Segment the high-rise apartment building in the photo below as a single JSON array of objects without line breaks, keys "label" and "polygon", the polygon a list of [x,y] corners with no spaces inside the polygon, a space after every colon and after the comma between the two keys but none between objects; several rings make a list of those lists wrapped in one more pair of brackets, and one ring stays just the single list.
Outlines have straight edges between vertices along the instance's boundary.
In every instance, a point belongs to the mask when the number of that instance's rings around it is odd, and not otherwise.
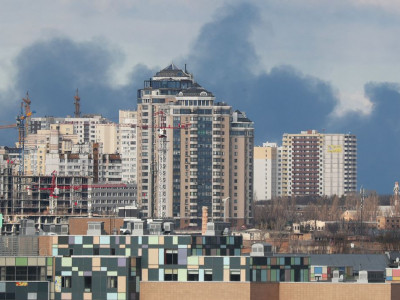
[{"label": "high-rise apartment building", "polygon": [[[357,145],[356,136],[351,134],[332,134],[320,133],[315,130],[310,130],[295,134],[283,134],[282,147],[276,147],[276,145],[266,144],[262,147],[255,147],[256,162],[255,167],[255,181],[257,185],[255,192],[258,200],[270,199],[276,196],[329,196],[336,195],[341,196],[356,192],[357,186]],[[272,192],[277,185],[276,194]]]},{"label": "high-rise apartment building", "polygon": [[119,124],[118,147],[119,153],[121,154],[122,160],[122,181],[130,183],[136,183],[137,178],[137,141],[136,137],[137,117],[137,112],[128,110],[119,110]]},{"label": "high-rise apartment building", "polygon": [[138,145],[138,201],[146,217],[173,217],[178,220],[181,227],[200,227],[202,207],[207,205],[212,219],[227,219],[238,225],[249,223],[252,217],[252,206],[253,138],[254,128],[253,123],[241,112],[232,112],[232,108],[228,104],[215,101],[215,96],[195,82],[191,74],[172,64],[145,82],[144,88],[138,91],[138,131],[137,135]]},{"label": "high-rise apartment building", "polygon": [[270,143],[266,142],[262,146],[254,147],[254,195],[256,200],[269,200],[279,195],[278,183],[279,181],[279,174],[278,163],[279,151],[280,149],[276,143]]}]

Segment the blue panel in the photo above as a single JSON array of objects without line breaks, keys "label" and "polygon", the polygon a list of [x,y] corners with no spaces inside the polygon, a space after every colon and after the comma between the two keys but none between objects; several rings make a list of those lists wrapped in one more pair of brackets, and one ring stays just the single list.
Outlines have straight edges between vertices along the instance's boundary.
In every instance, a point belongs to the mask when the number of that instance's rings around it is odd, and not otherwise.
[{"label": "blue panel", "polygon": [[75,238],[74,243],[77,244],[82,244],[82,236],[75,236]]},{"label": "blue panel", "polygon": [[164,281],[164,269],[159,269],[159,276],[158,280],[160,281]]},{"label": "blue panel", "polygon": [[229,265],[229,257],[223,257],[224,265],[227,266]]},{"label": "blue panel", "polygon": [[267,280],[267,270],[262,269],[261,272],[261,280],[262,282],[266,282]]},{"label": "blue panel", "polygon": [[72,276],[72,271],[62,271],[61,274],[63,276]]},{"label": "blue panel", "polygon": [[388,281],[392,281],[392,276],[387,276],[386,279]]},{"label": "blue panel", "polygon": [[58,256],[58,249],[57,248],[53,248],[52,251],[52,255],[54,256]]},{"label": "blue panel", "polygon": [[100,236],[100,244],[110,244],[110,236]]},{"label": "blue panel", "polygon": [[199,269],[199,281],[202,282],[204,281],[204,269]]},{"label": "blue panel", "polygon": [[164,249],[160,248],[159,251],[159,265],[163,265],[164,263]]},{"label": "blue panel", "polygon": [[117,300],[118,298],[118,293],[107,293],[107,300]]},{"label": "blue panel", "polygon": [[142,236],[139,236],[138,239],[138,244],[141,245],[142,243]]},{"label": "blue panel", "polygon": [[314,274],[322,274],[322,267],[314,267]]},{"label": "blue panel", "polygon": [[300,257],[295,257],[295,265],[300,265],[301,259],[300,261]]}]

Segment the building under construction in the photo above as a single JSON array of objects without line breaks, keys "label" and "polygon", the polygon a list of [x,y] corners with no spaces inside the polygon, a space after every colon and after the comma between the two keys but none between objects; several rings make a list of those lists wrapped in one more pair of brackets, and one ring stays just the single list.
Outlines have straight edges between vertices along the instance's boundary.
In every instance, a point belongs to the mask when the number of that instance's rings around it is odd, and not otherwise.
[{"label": "building under construction", "polygon": [[51,176],[28,176],[14,175],[11,167],[1,168],[0,179],[0,212],[3,216],[3,227],[2,229],[4,234],[11,234],[18,231],[19,224],[21,219],[28,218],[34,220],[36,228],[40,228],[41,224],[54,223],[58,223],[70,216],[85,216],[89,215],[90,209],[90,201],[92,186],[90,177],[74,176],[57,176],[54,174]]}]

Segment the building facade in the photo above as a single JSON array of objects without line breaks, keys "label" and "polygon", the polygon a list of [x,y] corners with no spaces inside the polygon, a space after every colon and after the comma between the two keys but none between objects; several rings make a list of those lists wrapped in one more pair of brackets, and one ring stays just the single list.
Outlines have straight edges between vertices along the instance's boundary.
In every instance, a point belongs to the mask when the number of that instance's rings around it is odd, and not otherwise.
[{"label": "building facade", "polygon": [[281,148],[274,144],[266,144],[262,147],[256,147],[257,163],[255,167],[255,179],[257,183],[257,197],[263,197],[259,200],[270,199],[275,196],[341,196],[356,192],[357,184],[357,143],[356,136],[351,134],[334,134],[320,133],[315,130],[309,130],[296,134],[284,134]]},{"label": "building facade", "polygon": [[207,206],[212,217],[217,219],[228,218],[237,225],[250,223],[252,217],[251,206],[253,189],[252,185],[254,129],[253,123],[241,112],[232,112],[232,108],[228,104],[215,101],[215,96],[195,82],[191,74],[172,64],[145,82],[144,88],[138,91],[138,164],[138,200],[145,216],[152,217],[174,217],[181,227],[200,227],[202,207]]},{"label": "building facade", "polygon": [[280,195],[279,190],[280,186],[278,185],[279,179],[278,164],[279,148],[276,143],[270,143],[266,142],[260,147],[254,147],[254,196],[257,201],[262,200],[269,200]]}]

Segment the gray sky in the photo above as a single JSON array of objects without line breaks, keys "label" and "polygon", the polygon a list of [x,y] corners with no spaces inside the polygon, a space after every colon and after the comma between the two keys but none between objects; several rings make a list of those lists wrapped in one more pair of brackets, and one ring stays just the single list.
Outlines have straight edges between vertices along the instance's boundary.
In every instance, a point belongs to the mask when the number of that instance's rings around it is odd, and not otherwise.
[{"label": "gray sky", "polygon": [[[136,90],[142,86],[144,80],[173,61],[182,68],[186,62],[198,82],[216,95],[218,100],[227,102],[237,109],[243,110],[255,123],[257,144],[267,141],[280,142],[283,133],[294,133],[309,129],[325,130],[329,132],[352,132],[358,136],[359,185],[385,193],[391,193],[394,181],[399,180],[400,161],[398,157],[400,126],[398,115],[400,108],[400,69],[398,65],[400,50],[400,2],[392,0],[347,0],[213,1],[209,0],[193,1],[137,1],[131,0],[61,1],[47,0],[25,1],[1,1],[0,20],[0,125],[14,123],[22,96],[29,90],[32,101],[32,109],[37,111],[37,116],[73,114],[73,97],[75,90],[79,88],[83,113],[100,113],[116,122],[119,109],[134,109],[136,105]],[[17,133],[3,130],[0,134],[0,146],[16,140]],[[376,155],[384,150],[384,155]]]},{"label": "gray sky", "polygon": [[[306,74],[318,77],[329,82],[337,89],[342,106],[336,109],[340,112],[347,109],[356,109],[366,113],[370,111],[370,105],[363,92],[363,85],[370,81],[397,81],[400,75],[400,70],[396,63],[400,50],[400,17],[400,2],[387,0],[338,0],[332,1],[322,0],[248,1],[258,8],[261,18],[252,33],[251,38],[261,62],[253,72],[268,70],[277,65],[285,64],[293,66]],[[120,62],[113,67],[114,75],[112,79],[115,84],[125,83],[127,74],[135,64],[143,63],[151,67],[163,66],[173,60],[188,56],[190,49],[202,26],[213,19],[218,14],[217,9],[238,1],[183,1],[121,1],[54,1],[50,0],[28,1],[2,1],[0,13],[2,29],[0,33],[0,88],[5,89],[12,85],[15,72],[13,60],[21,50],[36,41],[57,37],[67,37],[78,42],[98,40],[124,55]]]}]

